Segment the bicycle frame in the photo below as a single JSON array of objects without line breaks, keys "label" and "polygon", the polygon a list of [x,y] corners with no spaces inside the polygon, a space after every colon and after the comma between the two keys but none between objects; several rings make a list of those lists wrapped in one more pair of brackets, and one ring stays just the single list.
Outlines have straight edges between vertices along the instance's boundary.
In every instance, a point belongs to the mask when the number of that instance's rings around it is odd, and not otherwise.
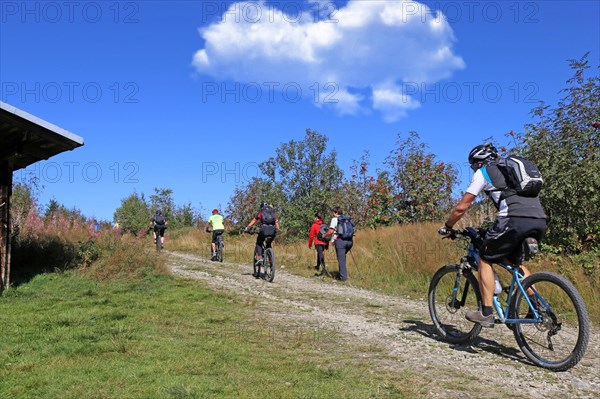
[{"label": "bicycle frame", "polygon": [[[502,263],[496,263],[509,272],[512,276],[511,282],[508,288],[506,309],[503,309],[497,294],[494,294],[493,299],[493,304],[497,314],[501,322],[507,324],[515,324],[520,323],[524,324],[528,323],[532,324],[541,322],[537,309],[533,305],[521,282],[525,278],[519,271],[519,266],[513,266]],[[511,310],[511,305],[514,296],[518,290],[521,292],[529,307],[533,314],[534,318],[522,319],[516,319],[506,318]],[[547,304],[542,297],[535,293],[537,299],[540,300],[543,305],[547,307]]]},{"label": "bicycle frame", "polygon": [[[508,288],[508,294],[506,302],[506,307],[504,310],[497,294],[493,294],[493,305],[496,312],[501,323],[508,324],[532,324],[541,322],[542,320],[537,310],[533,305],[526,291],[521,283],[525,276],[519,272],[520,266],[506,264],[502,262],[495,263],[511,273],[511,282]],[[525,319],[518,319],[506,318],[510,313],[513,299],[518,289],[521,292],[529,307],[534,317]],[[471,228],[467,228],[468,234],[462,234],[470,239],[470,241],[466,257],[461,260],[461,264],[467,263],[472,269],[478,271],[479,259],[479,254],[474,242],[476,231]],[[546,301],[534,291],[536,298],[547,309],[551,310]],[[462,273],[459,273],[453,292],[453,296],[457,294],[460,278]],[[464,306],[465,297],[459,302]],[[464,289],[468,291],[468,284]]]}]

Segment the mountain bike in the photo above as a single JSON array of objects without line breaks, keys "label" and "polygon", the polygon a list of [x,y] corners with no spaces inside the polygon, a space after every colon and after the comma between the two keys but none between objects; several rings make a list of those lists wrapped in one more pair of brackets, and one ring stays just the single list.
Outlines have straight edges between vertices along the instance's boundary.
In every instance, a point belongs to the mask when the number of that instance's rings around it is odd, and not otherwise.
[{"label": "mountain bike", "polygon": [[156,235],[155,244],[157,252],[160,252],[163,247],[161,238],[164,236],[164,233],[166,229],[166,225],[156,231],[154,226],[150,228],[155,234]]},{"label": "mountain bike", "polygon": [[[528,359],[537,366],[556,371],[564,371],[576,365],[585,354],[589,338],[590,325],[588,313],[584,302],[574,286],[564,277],[552,272],[535,272],[525,279],[519,266],[497,263],[512,275],[511,283],[493,296],[493,307],[496,313],[495,324],[504,324],[513,331],[517,344]],[[482,326],[465,319],[465,312],[482,309],[481,294],[475,272],[478,268],[478,249],[482,239],[480,235],[475,229],[469,227],[464,230],[454,230],[449,238],[454,239],[461,237],[469,241],[467,253],[458,264],[445,265],[435,273],[430,283],[428,294],[429,311],[434,325],[435,332],[445,341],[456,344],[471,344],[480,333]],[[529,238],[524,241],[521,259],[528,257],[526,243],[532,243]]]},{"label": "mountain bike", "polygon": [[[216,261],[221,262],[223,262],[224,256],[224,244],[223,231],[222,233],[217,235],[216,238],[215,246]],[[212,233],[212,229],[208,228],[204,230],[208,233]],[[212,248],[212,241],[211,243],[211,250]]]},{"label": "mountain bike", "polygon": [[[263,250],[263,255],[260,261],[257,257],[257,251],[255,247],[253,258],[253,276],[257,278],[262,278],[269,282],[273,282],[275,275],[275,270],[276,266],[275,259],[275,255],[271,245],[274,237],[267,236],[264,241],[262,246]],[[257,231],[247,231],[248,234],[257,234]],[[263,269],[263,273],[261,273],[261,268]]]}]

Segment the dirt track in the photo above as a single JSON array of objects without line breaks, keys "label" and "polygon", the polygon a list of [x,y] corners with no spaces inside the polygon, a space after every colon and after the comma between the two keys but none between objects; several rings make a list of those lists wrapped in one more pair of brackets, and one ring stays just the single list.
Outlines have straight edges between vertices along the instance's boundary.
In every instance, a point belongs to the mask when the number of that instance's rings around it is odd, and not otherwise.
[{"label": "dirt track", "polygon": [[218,264],[194,255],[169,252],[169,264],[174,274],[184,278],[201,280],[214,290],[233,292],[254,301],[282,325],[299,326],[314,332],[317,328],[334,332],[336,340],[373,343],[378,349],[372,353],[356,353],[357,357],[366,356],[379,367],[401,371],[419,369],[431,376],[431,382],[424,381],[431,397],[447,398],[451,397],[494,398],[498,397],[525,398],[600,398],[600,336],[596,325],[591,333],[587,354],[576,367],[566,372],[556,373],[531,365],[518,348],[511,331],[501,325],[491,329],[484,329],[475,345],[470,347],[455,347],[434,338],[426,302],[380,294],[328,279],[299,277],[279,269],[273,284],[251,277],[251,266],[232,263]]}]

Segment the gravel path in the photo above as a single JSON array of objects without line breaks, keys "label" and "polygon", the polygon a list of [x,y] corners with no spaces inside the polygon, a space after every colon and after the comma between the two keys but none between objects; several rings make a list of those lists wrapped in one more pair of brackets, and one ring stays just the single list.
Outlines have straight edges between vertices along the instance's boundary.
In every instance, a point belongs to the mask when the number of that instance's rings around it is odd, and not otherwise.
[{"label": "gravel path", "polygon": [[251,265],[228,263],[219,264],[195,255],[169,252],[169,264],[173,273],[184,278],[201,280],[216,291],[234,292],[254,303],[273,320],[286,328],[286,332],[321,334],[327,338],[335,337],[336,346],[359,342],[371,345],[373,352],[350,345],[343,346],[347,350],[355,350],[357,358],[363,357],[373,364],[399,372],[421,370],[427,378],[422,379],[430,397],[493,398],[499,397],[524,398],[600,398],[600,338],[596,325],[590,335],[590,341],[586,355],[578,365],[569,371],[557,373],[545,370],[530,364],[517,346],[511,331],[502,326],[483,330],[474,346],[456,347],[435,339],[426,301],[414,301],[406,297],[390,296],[354,287],[350,284],[336,282],[327,278],[306,278],[278,270],[273,284],[251,277]]}]

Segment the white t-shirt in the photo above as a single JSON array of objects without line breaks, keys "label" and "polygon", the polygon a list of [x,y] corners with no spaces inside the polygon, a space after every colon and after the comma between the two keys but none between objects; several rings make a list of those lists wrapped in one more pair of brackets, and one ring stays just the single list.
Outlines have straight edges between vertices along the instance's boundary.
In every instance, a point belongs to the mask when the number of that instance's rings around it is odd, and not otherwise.
[{"label": "white t-shirt", "polygon": [[508,216],[508,206],[505,199],[500,201],[501,191],[492,191],[497,189],[485,178],[481,168],[475,172],[471,183],[465,192],[478,196],[482,191],[488,191],[491,199],[496,205],[498,209],[498,217],[504,217]]},{"label": "white t-shirt", "polygon": [[330,226],[329,224],[330,229],[334,229],[334,233],[332,237],[331,241],[335,241],[337,238],[337,232],[336,234],[338,222],[338,217],[335,217],[331,219]]}]

